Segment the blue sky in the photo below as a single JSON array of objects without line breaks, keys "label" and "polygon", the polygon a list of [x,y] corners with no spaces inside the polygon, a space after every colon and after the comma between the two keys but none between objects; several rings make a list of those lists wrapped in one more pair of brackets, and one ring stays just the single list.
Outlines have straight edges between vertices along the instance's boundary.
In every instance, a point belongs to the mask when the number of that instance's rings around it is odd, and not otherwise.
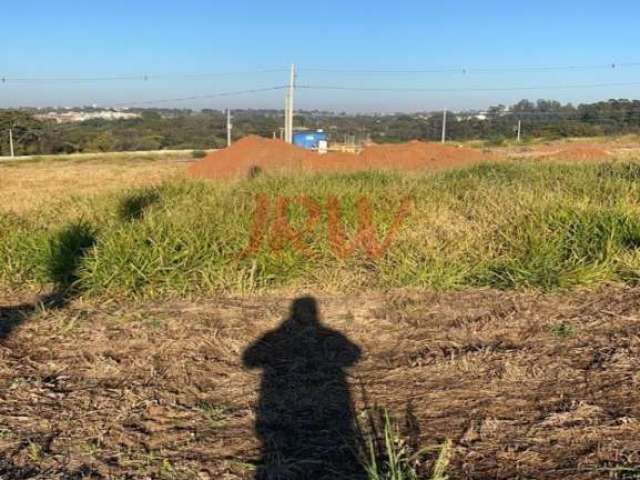
[{"label": "blue sky", "polygon": [[[518,2],[502,0],[431,1],[427,0],[297,2],[293,1],[137,0],[23,0],[4,4],[0,32],[0,75],[9,80],[0,84],[0,106],[43,105],[113,104],[207,95],[220,92],[277,86],[287,82],[287,71],[255,72],[264,69],[283,69],[294,61],[300,68],[298,84],[373,88],[452,89],[456,91],[389,92],[300,90],[296,98],[298,107],[353,111],[417,111],[443,108],[483,108],[496,103],[512,103],[521,98],[547,98],[577,102],[617,97],[640,98],[640,66],[610,69],[492,72],[474,72],[474,68],[567,65],[605,65],[610,63],[640,62],[640,1],[567,0]],[[284,92],[278,91],[165,103],[157,105],[222,108],[281,107]],[[469,73],[360,73],[311,71],[304,68],[396,70],[467,68]],[[84,78],[118,75],[150,75],[150,80],[19,82],[12,78]],[[554,88],[526,91],[471,91],[467,89],[586,85],[624,83],[628,84],[598,88]],[[184,78],[153,78],[157,75],[212,73],[220,72],[254,72],[214,77]]]}]

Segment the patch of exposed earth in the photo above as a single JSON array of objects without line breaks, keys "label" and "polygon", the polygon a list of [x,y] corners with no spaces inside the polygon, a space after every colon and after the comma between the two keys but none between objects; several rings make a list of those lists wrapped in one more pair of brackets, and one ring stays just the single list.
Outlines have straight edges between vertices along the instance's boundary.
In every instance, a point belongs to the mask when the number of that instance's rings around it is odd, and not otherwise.
[{"label": "patch of exposed earth", "polygon": [[[415,433],[421,446],[437,445],[447,438],[453,443],[448,473],[451,479],[522,478],[551,479],[640,478],[640,289],[610,289],[592,293],[548,295],[484,291],[438,294],[401,292],[317,299],[322,323],[360,348],[360,360],[345,371],[356,413],[377,404],[401,419],[409,407],[420,431]],[[242,353],[259,337],[286,319],[293,298],[214,299],[195,303],[95,304],[76,300],[59,309],[36,310],[5,298],[0,318],[5,326],[0,343],[0,478],[160,478],[235,479],[252,478],[261,456],[261,445],[255,427],[262,371],[243,367]]]}]

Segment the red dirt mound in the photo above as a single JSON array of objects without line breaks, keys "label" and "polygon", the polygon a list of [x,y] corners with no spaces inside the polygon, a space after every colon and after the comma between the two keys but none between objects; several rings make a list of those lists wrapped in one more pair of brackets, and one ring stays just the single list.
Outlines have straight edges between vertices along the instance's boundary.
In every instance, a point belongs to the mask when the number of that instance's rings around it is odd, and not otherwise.
[{"label": "red dirt mound", "polygon": [[376,169],[390,169],[407,171],[459,167],[491,158],[492,157],[478,150],[453,146],[414,141],[405,144],[377,145],[366,148],[358,155],[346,153],[331,153],[323,155],[296,147],[279,140],[271,140],[255,136],[249,136],[239,141],[227,149],[210,154],[201,161],[191,166],[190,171],[191,175],[212,178],[223,178],[247,176],[256,167],[267,172],[333,171],[348,172]]},{"label": "red dirt mound", "polygon": [[191,166],[189,171],[192,175],[213,178],[224,178],[248,175],[252,168],[257,167],[265,171],[282,170],[294,170],[302,168],[305,159],[313,153],[278,140],[272,140],[257,136],[247,136],[226,149],[208,154],[205,158]]},{"label": "red dirt mound", "polygon": [[598,146],[590,145],[577,145],[566,147],[556,152],[543,156],[542,159],[555,160],[581,161],[600,160],[611,158],[611,154],[606,150]]}]

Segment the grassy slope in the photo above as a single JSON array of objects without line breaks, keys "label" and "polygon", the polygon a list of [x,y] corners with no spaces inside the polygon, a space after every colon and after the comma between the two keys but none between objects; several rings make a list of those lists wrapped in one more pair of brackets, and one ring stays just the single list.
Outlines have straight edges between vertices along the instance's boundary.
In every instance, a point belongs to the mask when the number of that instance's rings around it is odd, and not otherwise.
[{"label": "grassy slope", "polygon": [[[411,287],[437,289],[453,289],[465,287],[532,288],[549,289],[594,285],[610,281],[635,282],[640,274],[639,164],[631,163],[592,165],[561,165],[525,163],[504,163],[422,176],[406,176],[385,173],[261,178],[230,185],[205,182],[170,181],[160,186],[70,200],[21,215],[0,214],[0,284],[5,288],[38,287],[45,283],[73,282],[89,295],[152,296],[223,293],[247,293],[281,287],[301,287],[335,291],[375,288]],[[326,208],[316,229],[305,237],[314,254],[309,258],[287,245],[281,253],[272,253],[266,243],[257,254],[239,258],[249,241],[256,194],[263,191],[270,196],[307,194],[325,206],[327,194],[339,197],[348,236],[355,234],[357,201],[363,194],[371,200],[379,238],[386,232],[404,196],[413,195],[416,204],[389,251],[376,261],[361,253],[343,260],[334,256],[327,238]],[[294,227],[304,224],[304,210],[293,207],[289,214]]]}]

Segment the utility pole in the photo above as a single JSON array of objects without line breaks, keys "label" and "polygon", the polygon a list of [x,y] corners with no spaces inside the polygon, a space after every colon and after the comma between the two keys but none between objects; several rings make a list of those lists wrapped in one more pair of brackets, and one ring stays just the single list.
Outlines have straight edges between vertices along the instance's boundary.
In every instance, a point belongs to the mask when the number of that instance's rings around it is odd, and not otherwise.
[{"label": "utility pole", "polygon": [[443,144],[446,142],[446,138],[447,118],[447,109],[445,108],[443,112],[442,134],[442,138],[441,141]]},{"label": "utility pole", "polygon": [[521,128],[522,124],[521,120],[518,121],[517,134],[517,142],[520,143],[521,141]]},{"label": "utility pole", "polygon": [[232,142],[232,130],[231,115],[231,111],[228,107],[227,110],[227,123],[226,127],[227,131],[227,147],[230,147]]},{"label": "utility pole", "polygon": [[9,135],[10,151],[10,155],[13,159],[14,157],[14,148],[12,131],[12,127],[10,127],[9,130]]},{"label": "utility pole", "polygon": [[295,81],[296,71],[295,64],[291,65],[289,84],[288,91],[286,98],[285,107],[285,141],[288,143],[293,143],[293,128],[294,106],[294,99]]},{"label": "utility pole", "polygon": [[281,129],[281,137],[285,142],[288,141],[289,117],[289,93],[288,90],[285,96],[284,119],[284,129]]}]

